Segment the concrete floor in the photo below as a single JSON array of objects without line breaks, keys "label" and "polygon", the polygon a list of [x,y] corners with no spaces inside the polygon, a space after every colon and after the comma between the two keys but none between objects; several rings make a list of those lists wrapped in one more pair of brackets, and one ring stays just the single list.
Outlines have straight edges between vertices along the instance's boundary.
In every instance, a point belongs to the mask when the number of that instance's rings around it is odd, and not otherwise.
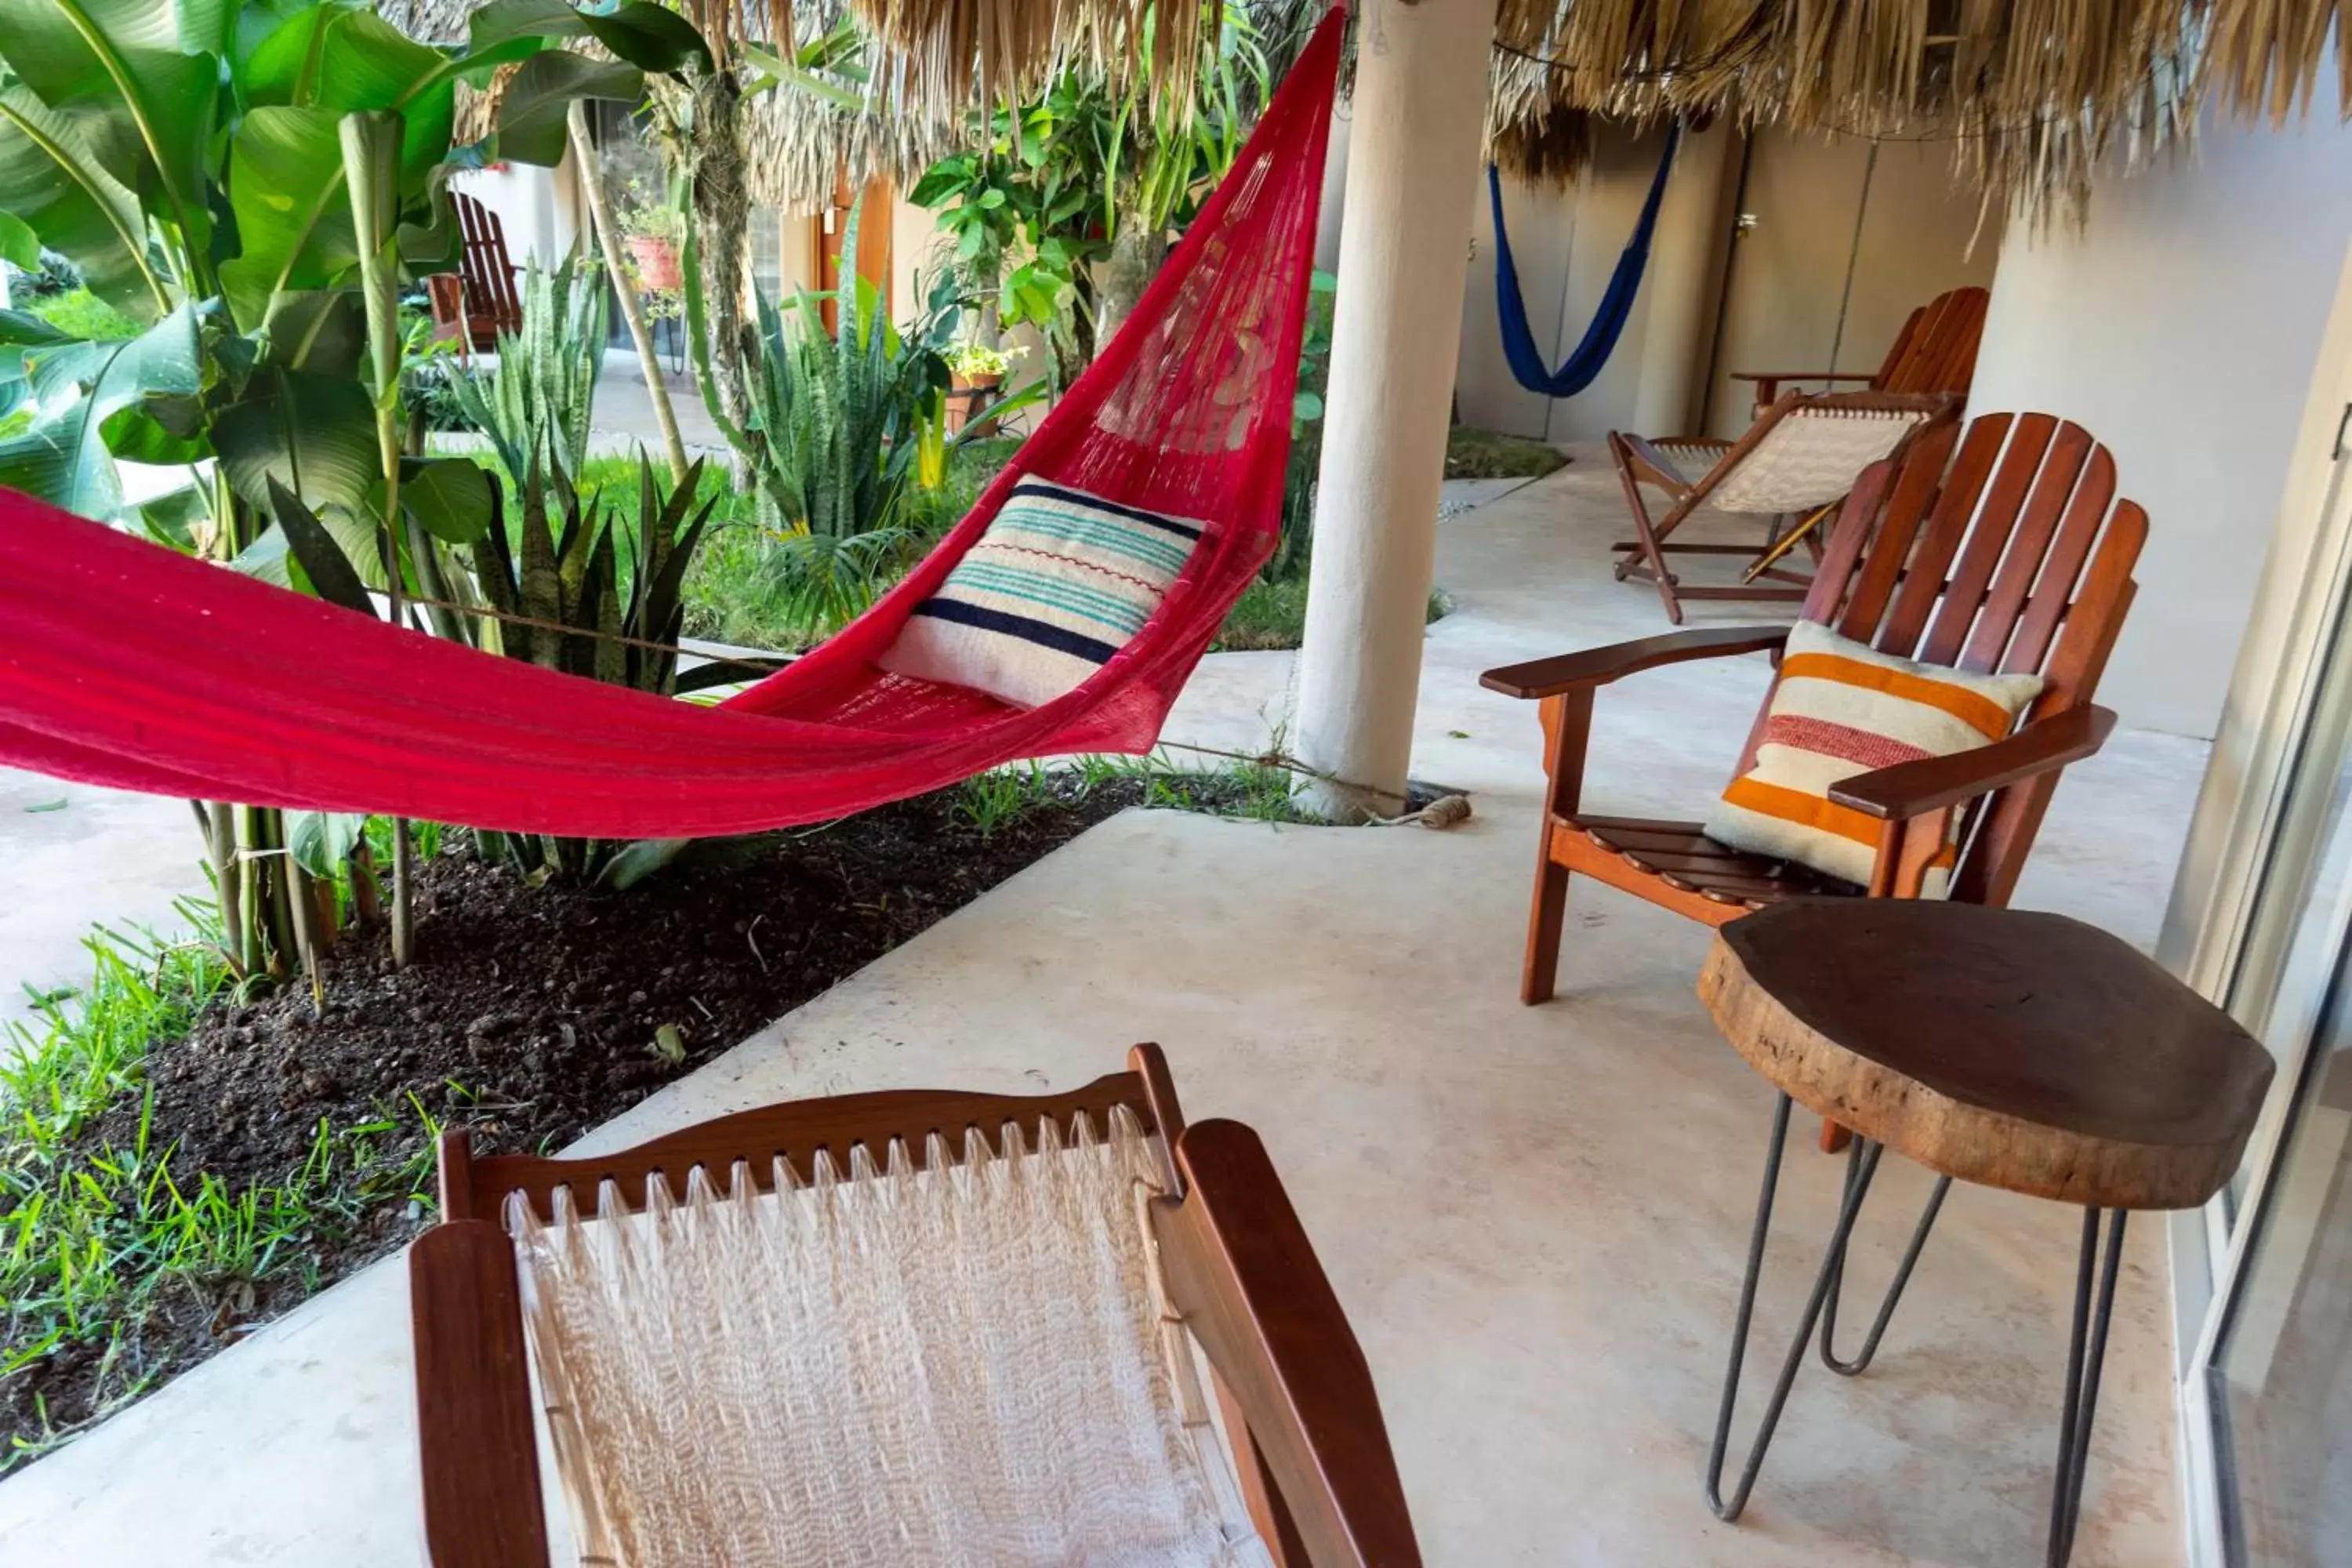
[{"label": "concrete floor", "polygon": [[173,933],[182,926],[173,905],[185,896],[209,896],[203,842],[187,802],[76,784],[0,767],[0,1025],[30,1017],[34,993],[86,983],[91,971],[83,940],[94,923]]},{"label": "concrete floor", "polygon": [[[1109,1071],[1133,1039],[1163,1042],[1192,1114],[1242,1117],[1262,1130],[1371,1360],[1428,1559],[1435,1564],[2007,1564],[2037,1560],[2057,1417],[2076,1217],[2052,1205],[1974,1190],[1956,1193],[1875,1369],[1851,1384],[1807,1368],[1744,1522],[1714,1522],[1697,1492],[1771,1099],[1712,1030],[1690,990],[1706,933],[1635,900],[1586,885],[1574,895],[1561,1001],[1527,1010],[1514,997],[1538,778],[1532,710],[1475,688],[1485,666],[1662,629],[1654,597],[1596,570],[1617,522],[1608,472],[1591,459],[1444,526],[1438,574],[1458,605],[1428,641],[1415,773],[1476,792],[1479,816],[1460,830],[1274,828],[1150,812],[1117,817],[594,1135],[613,1147],[720,1112],[790,1097],[919,1084],[1032,1091]],[[344,1284],[0,1488],[0,1563],[378,1565],[418,1562],[404,1277],[396,1259]],[[2200,743],[2126,731],[2061,789],[2020,899],[2151,941],[2203,761]],[[2180,1562],[2160,1226],[2134,1226],[2075,1563],[2103,1568]],[[1727,770],[1766,673],[1753,659],[1658,670],[1601,699],[1590,773],[1593,805],[1696,812]],[[1792,1321],[1832,1207],[1842,1163],[1792,1150],[1758,1323],[1766,1363]],[[1281,713],[1287,655],[1213,658],[1181,703],[1170,734],[1214,745],[1261,746]],[[1890,1161],[1855,1245],[1857,1300],[1886,1277],[1927,1181]]]}]

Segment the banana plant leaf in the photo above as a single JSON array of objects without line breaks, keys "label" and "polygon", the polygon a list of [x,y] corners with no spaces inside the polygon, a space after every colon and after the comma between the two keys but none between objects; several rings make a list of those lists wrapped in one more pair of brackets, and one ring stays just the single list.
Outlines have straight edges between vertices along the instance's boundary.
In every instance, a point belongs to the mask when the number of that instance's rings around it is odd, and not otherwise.
[{"label": "banana plant leaf", "polygon": [[184,54],[179,7],[157,0],[0,0],[0,55],[19,82],[50,108],[69,112],[112,177],[128,187],[153,191],[152,214],[179,233],[190,251],[202,256],[209,248],[211,216],[205,202],[205,163],[218,98],[218,61],[207,54]]},{"label": "banana plant leaf", "polygon": [[245,397],[219,410],[213,422],[214,443],[233,489],[250,504],[268,514],[270,480],[274,479],[315,510],[338,506],[356,513],[368,512],[370,493],[380,479],[373,405],[366,389],[351,378],[271,368],[257,373],[247,384]]},{"label": "banana plant leaf", "polygon": [[154,321],[172,304],[172,291],[150,259],[144,216],[133,190],[105,169],[77,121],[49,108],[26,86],[12,84],[0,89],[0,206],[37,234],[40,243],[72,259],[91,292],[137,321]]},{"label": "banana plant leaf", "polygon": [[603,99],[633,103],[644,95],[643,72],[629,64],[595,60],[566,50],[544,51],[525,61],[509,84],[500,104],[496,145],[499,158],[550,167],[561,163],[566,146],[568,106],[576,99]]},{"label": "banana plant leaf", "polygon": [[20,489],[91,519],[112,519],[123,504],[114,459],[104,440],[103,427],[110,417],[152,396],[193,395],[201,390],[194,312],[184,305],[136,338],[100,342],[66,342],[26,352],[23,360],[28,387],[37,411],[28,430],[0,442],[0,486]]}]

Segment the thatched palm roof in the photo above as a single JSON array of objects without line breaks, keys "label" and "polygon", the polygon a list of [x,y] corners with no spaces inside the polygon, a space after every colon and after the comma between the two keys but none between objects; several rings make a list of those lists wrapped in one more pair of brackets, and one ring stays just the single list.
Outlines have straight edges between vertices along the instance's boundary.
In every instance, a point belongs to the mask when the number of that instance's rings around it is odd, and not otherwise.
[{"label": "thatched palm roof", "polygon": [[[1872,137],[1950,141],[1958,174],[1990,201],[2016,202],[2037,222],[2066,210],[2079,217],[2095,168],[2139,161],[2186,142],[2208,95],[2231,112],[2280,121],[2309,103],[2333,26],[2352,34],[2352,0],[1501,0],[1490,128],[1505,164],[1555,179],[1572,174],[1593,113],[1640,121],[1706,112],[1731,114],[1738,122]],[[752,99],[751,169],[758,198],[789,207],[829,200],[834,168],[906,180],[970,132],[971,109],[1028,92],[1071,61],[1091,62],[1114,78],[1146,69],[1156,93],[1189,95],[1192,39],[1219,0],[675,0],[727,54],[744,38],[788,47],[851,7],[879,47],[865,107],[855,110],[782,90]],[[469,0],[381,0],[383,14],[416,37],[461,37]],[[1252,0],[1251,11],[1299,33],[1321,0]],[[2352,44],[2337,47],[2341,106],[2352,115]]]},{"label": "thatched palm roof", "polygon": [[[2208,93],[2231,111],[2280,120],[2309,101],[2335,17],[2352,32],[2352,0],[1503,0],[1493,119],[1497,153],[1517,164],[1554,116],[1581,110],[1642,121],[1705,111],[1730,113],[1741,122],[1872,137],[1950,141],[1958,174],[1990,201],[2017,203],[2031,222],[2083,214],[2094,169],[2134,163],[2187,142]],[[2337,49],[2344,110],[2352,116],[2352,45]]]}]

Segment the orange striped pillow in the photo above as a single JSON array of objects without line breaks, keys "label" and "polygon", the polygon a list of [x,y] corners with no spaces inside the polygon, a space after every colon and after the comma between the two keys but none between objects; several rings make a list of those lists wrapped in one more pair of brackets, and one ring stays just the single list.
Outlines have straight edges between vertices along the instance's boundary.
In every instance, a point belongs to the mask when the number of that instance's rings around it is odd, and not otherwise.
[{"label": "orange striped pillow", "polygon": [[[1883,654],[1807,621],[1792,627],[1753,767],[1729,785],[1705,826],[1706,835],[1728,846],[1794,862],[1858,884],[1870,881],[1882,826],[1877,819],[1828,799],[1829,787],[1858,773],[1931,756],[1951,755],[2004,738],[2043,688],[2039,675],[1980,676]],[[1941,895],[1953,855],[1949,847],[1928,873],[1927,891]]]}]

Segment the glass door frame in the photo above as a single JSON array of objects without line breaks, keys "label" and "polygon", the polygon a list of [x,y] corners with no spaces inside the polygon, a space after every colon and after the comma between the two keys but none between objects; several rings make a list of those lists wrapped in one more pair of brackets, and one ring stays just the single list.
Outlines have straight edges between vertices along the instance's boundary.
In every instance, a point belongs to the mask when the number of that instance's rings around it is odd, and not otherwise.
[{"label": "glass door frame", "polygon": [[[2339,773],[2352,763],[2352,253],[2348,256],[2292,457],[2281,510],[2158,943],[2158,959],[2288,1052],[2248,1152],[2244,1177],[2202,1209],[2170,1215],[2169,1235],[2180,1452],[2191,1568],[2233,1568],[2232,1486],[2210,1373],[2242,1284],[2298,1105],[2311,1040],[2336,984],[2338,964],[2330,961],[2282,993],[2304,914],[2303,894],[2327,842]],[[2324,938],[2330,959],[2352,939],[2352,906],[2337,907]]]}]

